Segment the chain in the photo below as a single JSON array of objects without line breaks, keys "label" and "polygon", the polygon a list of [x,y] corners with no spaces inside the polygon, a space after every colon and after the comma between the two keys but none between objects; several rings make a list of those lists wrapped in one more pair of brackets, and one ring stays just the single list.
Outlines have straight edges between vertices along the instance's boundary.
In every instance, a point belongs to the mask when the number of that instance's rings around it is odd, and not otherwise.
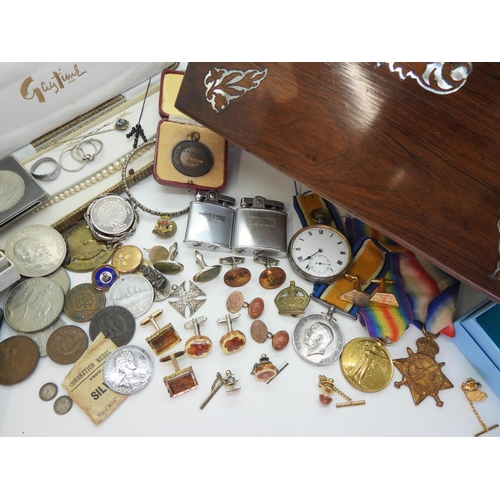
[{"label": "chain", "polygon": [[354,401],[350,398],[336,387],[337,386],[333,386],[333,390],[342,397],[350,404],[354,403],[352,402]]},{"label": "chain", "polygon": [[122,171],[122,181],[125,193],[126,193],[131,203],[136,207],[149,214],[161,217],[177,217],[185,214],[189,212],[189,206],[177,212],[162,212],[150,209],[146,207],[136,200],[134,196],[131,193],[127,185],[126,181],[127,169],[128,165],[137,155],[141,155],[155,144],[156,138],[144,143],[131,152],[126,158]]},{"label": "chain", "polygon": [[488,428],[478,413],[473,403],[467,396],[467,392],[465,389],[466,384],[462,384],[461,387],[462,391],[466,397],[469,404],[473,412],[477,419],[485,430]]}]

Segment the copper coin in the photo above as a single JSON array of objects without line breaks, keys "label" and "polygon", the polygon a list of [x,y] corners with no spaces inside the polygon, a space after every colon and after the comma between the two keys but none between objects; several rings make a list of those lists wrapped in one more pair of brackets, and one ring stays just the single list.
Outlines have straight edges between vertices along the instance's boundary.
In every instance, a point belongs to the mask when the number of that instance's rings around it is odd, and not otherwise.
[{"label": "copper coin", "polygon": [[98,290],[90,283],[83,283],[71,288],[66,295],[64,302],[64,312],[69,318],[76,322],[84,322],[91,321],[99,311],[105,307],[106,299],[104,292]]},{"label": "copper coin", "polygon": [[77,326],[71,325],[65,325],[56,330],[49,338],[47,342],[47,351],[48,357],[58,364],[70,364],[76,362],[83,354],[87,348],[89,340],[84,330]]},{"label": "copper coin", "polygon": [[237,287],[242,286],[248,283],[251,278],[251,274],[249,270],[245,268],[233,268],[227,272],[224,276],[224,283],[231,287]]},{"label": "copper coin", "polygon": [[20,336],[14,336],[6,339],[0,343],[0,385],[13,385],[26,379],[35,369],[38,363],[40,356],[39,349],[36,343],[28,337]]},{"label": "copper coin", "polygon": [[261,273],[259,278],[259,282],[262,287],[266,289],[273,289],[278,288],[283,285],[286,280],[286,274],[284,270],[280,268],[276,267],[272,267],[266,269]]}]

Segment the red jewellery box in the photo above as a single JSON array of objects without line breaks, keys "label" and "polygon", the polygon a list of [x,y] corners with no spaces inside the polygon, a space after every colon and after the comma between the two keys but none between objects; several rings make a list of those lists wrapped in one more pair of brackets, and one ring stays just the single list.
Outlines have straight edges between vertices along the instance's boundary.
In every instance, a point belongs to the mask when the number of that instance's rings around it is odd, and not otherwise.
[{"label": "red jewellery box", "polygon": [[159,113],[162,118],[158,125],[156,138],[157,142],[153,172],[154,177],[157,182],[165,185],[204,190],[220,190],[225,186],[227,170],[227,140],[209,130],[177,110],[174,105],[184,76],[183,72],[171,70],[163,70],[161,77],[159,104]]}]

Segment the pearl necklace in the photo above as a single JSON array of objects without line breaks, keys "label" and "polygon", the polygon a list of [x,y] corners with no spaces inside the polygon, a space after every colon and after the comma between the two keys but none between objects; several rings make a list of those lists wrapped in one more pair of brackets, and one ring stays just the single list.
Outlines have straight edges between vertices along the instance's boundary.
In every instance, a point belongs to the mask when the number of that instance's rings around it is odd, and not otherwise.
[{"label": "pearl necklace", "polygon": [[[61,192],[54,196],[47,202],[33,211],[35,213],[40,211],[64,200],[74,194],[78,193],[104,179],[108,178],[109,176],[121,171],[127,162],[127,159],[135,152],[133,151],[126,156],[120,158],[87,179]],[[140,150],[137,155],[142,155],[145,151]]]}]

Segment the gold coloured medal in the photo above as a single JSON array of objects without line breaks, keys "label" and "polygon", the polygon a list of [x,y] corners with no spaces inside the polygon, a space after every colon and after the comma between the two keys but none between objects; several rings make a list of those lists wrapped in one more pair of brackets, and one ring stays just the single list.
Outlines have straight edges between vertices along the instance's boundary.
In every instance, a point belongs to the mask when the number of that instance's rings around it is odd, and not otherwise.
[{"label": "gold coloured medal", "polygon": [[445,362],[437,363],[434,356],[439,352],[439,346],[433,339],[440,334],[429,334],[424,327],[423,332],[425,336],[420,338],[416,341],[417,345],[417,353],[415,353],[409,348],[407,348],[409,356],[408,358],[393,360],[394,364],[403,375],[403,379],[399,382],[395,382],[395,387],[399,388],[403,385],[407,385],[411,392],[415,405],[420,404],[428,395],[434,398],[437,406],[442,407],[444,403],[440,399],[438,394],[439,390],[446,389],[454,387],[447,377],[440,371]]},{"label": "gold coloured medal", "polygon": [[340,364],[342,372],[347,381],[354,387],[363,392],[371,393],[380,391],[386,387],[390,382],[393,376],[393,366],[391,357],[381,341],[367,337],[361,337],[352,340],[344,346],[340,359]]},{"label": "gold coloured medal", "polygon": [[85,222],[79,222],[61,233],[66,242],[67,248],[66,258],[63,263],[63,267],[70,271],[77,272],[88,272],[93,270],[97,267],[106,263],[113,253],[113,245],[105,242],[96,240],[92,233],[88,228]]}]

